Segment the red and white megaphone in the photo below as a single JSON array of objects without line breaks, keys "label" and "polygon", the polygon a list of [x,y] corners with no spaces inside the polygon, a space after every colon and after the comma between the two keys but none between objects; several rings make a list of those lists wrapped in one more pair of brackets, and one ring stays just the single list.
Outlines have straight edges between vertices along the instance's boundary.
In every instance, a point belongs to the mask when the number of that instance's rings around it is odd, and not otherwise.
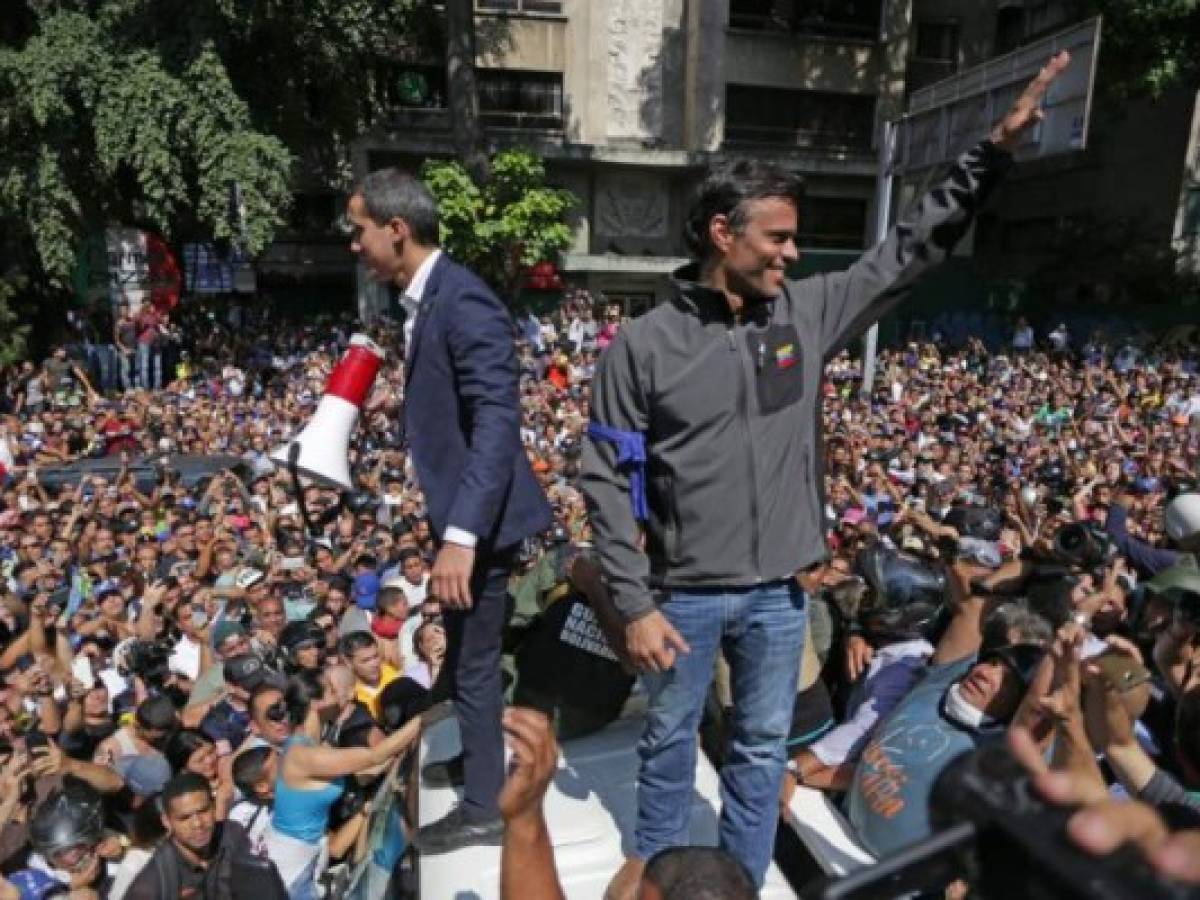
[{"label": "red and white megaphone", "polygon": [[362,406],[368,396],[385,354],[371,339],[364,335],[356,334],[351,339],[349,348],[330,374],[321,401],[309,422],[299,434],[271,454],[271,460],[304,477],[346,490],[354,489],[349,470],[348,450],[350,437]]}]

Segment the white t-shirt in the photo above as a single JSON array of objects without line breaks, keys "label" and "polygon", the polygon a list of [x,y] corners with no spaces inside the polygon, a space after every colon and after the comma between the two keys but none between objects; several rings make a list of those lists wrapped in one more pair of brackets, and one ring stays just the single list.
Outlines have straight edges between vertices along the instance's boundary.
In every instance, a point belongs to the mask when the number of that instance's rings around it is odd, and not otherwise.
[{"label": "white t-shirt", "polygon": [[424,603],[428,592],[428,586],[430,578],[429,573],[425,573],[422,577],[421,583],[414,585],[406,578],[403,578],[400,586],[406,597],[410,611],[411,612]]},{"label": "white t-shirt", "polygon": [[201,646],[186,636],[182,636],[175,645],[168,662],[169,669],[193,681],[199,677],[201,660]]},{"label": "white t-shirt", "polygon": [[270,806],[246,800],[239,800],[230,810],[228,815],[229,819],[245,827],[252,852],[262,858],[268,858],[269,854],[267,845],[266,832],[271,820],[272,811]]}]

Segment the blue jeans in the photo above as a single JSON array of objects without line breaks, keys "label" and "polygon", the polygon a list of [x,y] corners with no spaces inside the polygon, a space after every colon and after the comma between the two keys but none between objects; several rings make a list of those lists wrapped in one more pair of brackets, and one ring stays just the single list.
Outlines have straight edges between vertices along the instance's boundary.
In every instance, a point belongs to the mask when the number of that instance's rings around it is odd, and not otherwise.
[{"label": "blue jeans", "polygon": [[126,353],[117,350],[117,356],[120,384],[121,390],[128,391],[136,386],[135,359],[135,352],[131,351]]},{"label": "blue jeans", "polygon": [[162,386],[162,353],[160,349],[145,343],[138,343],[136,352],[137,358],[139,386],[146,390],[159,390]]},{"label": "blue jeans", "polygon": [[733,701],[731,743],[720,777],[722,806],[718,832],[720,846],[740,860],[761,887],[772,856],[778,813],[778,798],[786,762],[785,744],[791,722],[806,623],[806,596],[794,579],[756,587],[681,591],[671,593],[659,609],[690,645],[690,653],[678,656],[672,670],[643,676],[649,695],[648,721],[638,748],[640,763],[635,853],[644,861],[663,849],[688,844],[688,819],[693,800],[699,722],[719,649],[723,651],[730,668]]},{"label": "blue jeans", "polygon": [[315,879],[316,873],[317,856],[312,860],[287,888],[289,900],[318,900],[319,896]]}]

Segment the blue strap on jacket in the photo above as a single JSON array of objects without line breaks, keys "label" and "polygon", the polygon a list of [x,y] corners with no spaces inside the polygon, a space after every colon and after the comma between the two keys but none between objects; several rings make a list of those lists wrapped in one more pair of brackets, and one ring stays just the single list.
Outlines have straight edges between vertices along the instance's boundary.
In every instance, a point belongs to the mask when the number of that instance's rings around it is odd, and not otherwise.
[{"label": "blue strap on jacket", "polygon": [[594,441],[602,441],[614,443],[617,449],[617,467],[628,466],[630,478],[630,492],[633,515],[637,521],[646,521],[648,517],[648,507],[645,476],[647,458],[644,434],[640,432],[619,430],[593,421],[589,423],[587,434]]}]

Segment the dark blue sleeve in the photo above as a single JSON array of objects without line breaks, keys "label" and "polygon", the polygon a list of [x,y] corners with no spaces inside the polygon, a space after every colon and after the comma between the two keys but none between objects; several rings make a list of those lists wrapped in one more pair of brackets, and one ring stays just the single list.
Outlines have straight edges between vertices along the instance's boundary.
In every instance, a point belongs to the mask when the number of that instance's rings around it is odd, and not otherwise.
[{"label": "dark blue sleeve", "polygon": [[507,309],[482,285],[474,285],[456,297],[448,318],[447,333],[464,421],[467,427],[468,459],[447,518],[447,527],[458,527],[483,540],[494,532],[511,484],[517,454],[523,451],[520,438],[519,372],[514,347],[514,327]]},{"label": "dark blue sleeve", "polygon": [[1172,550],[1156,548],[1130,535],[1127,528],[1128,510],[1121,504],[1115,503],[1110,506],[1105,523],[1105,530],[1122,556],[1126,558],[1141,577],[1151,577],[1175,565],[1178,560],[1178,554]]}]

